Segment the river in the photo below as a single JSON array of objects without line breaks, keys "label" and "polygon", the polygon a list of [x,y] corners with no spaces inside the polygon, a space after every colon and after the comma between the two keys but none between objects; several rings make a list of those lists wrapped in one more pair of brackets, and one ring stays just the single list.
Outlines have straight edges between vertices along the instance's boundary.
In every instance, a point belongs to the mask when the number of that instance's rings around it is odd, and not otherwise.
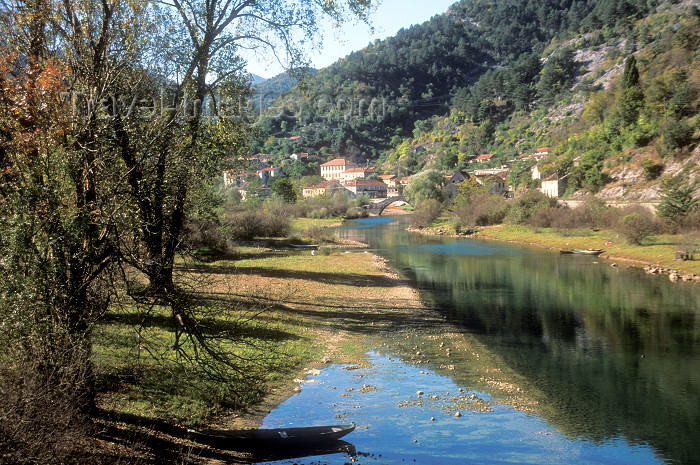
[{"label": "river", "polygon": [[[609,262],[596,257],[561,255],[546,250],[486,241],[417,235],[406,232],[407,218],[378,217],[350,222],[336,231],[341,236],[366,243],[419,289],[426,303],[444,316],[447,323],[472,341],[471,354],[452,352],[451,365],[415,359],[406,355],[413,349],[437,352],[447,341],[429,327],[390,334],[371,340],[365,367],[330,366],[308,379],[300,392],[266,417],[263,428],[307,423],[354,422],[359,428],[347,438],[357,454],[335,453],[273,463],[401,463],[444,464],[485,463],[620,464],[700,463],[700,287],[687,283],[671,283],[668,279],[623,266],[611,267]],[[521,408],[489,385],[474,363],[480,358],[473,347],[482,347],[484,360],[497,372],[533,402],[529,408]]]}]

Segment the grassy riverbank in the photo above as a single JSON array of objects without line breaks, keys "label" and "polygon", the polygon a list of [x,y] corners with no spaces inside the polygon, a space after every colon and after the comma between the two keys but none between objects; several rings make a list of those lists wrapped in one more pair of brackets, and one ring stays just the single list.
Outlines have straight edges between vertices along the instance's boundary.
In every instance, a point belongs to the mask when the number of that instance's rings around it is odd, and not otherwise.
[{"label": "grassy riverbank", "polygon": [[[684,276],[696,276],[696,280],[700,280],[700,261],[696,255],[695,260],[675,261],[675,252],[691,244],[698,244],[698,238],[687,236],[664,234],[651,236],[643,240],[641,245],[630,245],[623,236],[617,232],[605,229],[595,230],[587,228],[572,229],[536,228],[529,226],[507,225],[480,227],[472,237],[483,239],[504,241],[536,246],[554,250],[595,248],[606,250],[601,257],[608,259],[612,262],[621,261],[637,266],[651,266],[668,270],[675,270]],[[429,234],[448,234],[452,228],[449,218],[441,217],[421,232]]]},{"label": "grassy riverbank", "polygon": [[522,226],[497,226],[480,229],[475,237],[529,244],[558,250],[563,249],[600,248],[606,251],[603,257],[612,260],[625,260],[642,265],[652,265],[675,270],[685,274],[700,274],[700,260],[674,261],[674,252],[679,249],[679,245],[692,240],[681,236],[667,235],[656,235],[644,240],[642,245],[631,245],[618,233],[608,230],[601,230],[579,229],[563,231],[550,228],[533,228]]},{"label": "grassy riverbank", "polygon": [[[124,435],[137,442],[150,443],[156,440],[156,445],[138,452],[146,463],[156,463],[165,443],[170,450],[177,444],[188,444],[183,438],[175,438],[153,426],[160,424],[190,426],[257,427],[268,411],[292,394],[308,371],[327,363],[362,363],[368,336],[418,317],[426,312],[417,293],[388,269],[379,257],[336,242],[325,246],[323,253],[306,251],[278,251],[262,246],[238,247],[234,259],[179,264],[177,271],[181,285],[195,289],[198,296],[219,299],[218,314],[207,323],[222,328],[234,328],[241,333],[240,344],[232,344],[226,349],[242,357],[243,369],[255,369],[264,374],[264,386],[247,389],[245,376],[233,379],[227,388],[242,394],[240,406],[222,406],[212,385],[185,376],[178,360],[164,342],[173,339],[167,324],[161,322],[168,317],[164,310],[153,308],[146,314],[128,306],[115,308],[97,330],[94,359],[100,384],[98,407],[105,413],[102,427],[117,436]],[[108,449],[124,439],[107,435]]]}]

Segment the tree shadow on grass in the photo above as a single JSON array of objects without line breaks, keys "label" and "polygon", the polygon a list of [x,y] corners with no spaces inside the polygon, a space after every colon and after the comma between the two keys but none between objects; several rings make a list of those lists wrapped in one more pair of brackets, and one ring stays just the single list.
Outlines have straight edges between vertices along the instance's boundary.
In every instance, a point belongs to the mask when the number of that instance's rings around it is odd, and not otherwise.
[{"label": "tree shadow on grass", "polygon": [[158,420],[151,419],[132,414],[101,411],[96,420],[96,425],[99,430],[95,437],[125,448],[128,454],[144,457],[138,463],[161,465],[179,463],[195,463],[202,459],[215,460],[231,464],[244,464],[253,463],[253,458],[248,454],[231,451],[221,451],[191,442],[187,439],[188,435],[187,429]]},{"label": "tree shadow on grass", "polygon": [[[288,332],[277,329],[254,324],[247,318],[225,320],[212,317],[204,317],[199,322],[199,328],[203,335],[218,335],[224,333],[235,335],[235,339],[256,339],[261,341],[274,342],[297,340],[298,336]],[[170,332],[174,328],[173,319],[169,316],[158,314],[147,314],[120,312],[111,312],[104,316],[103,324],[120,325],[149,328],[156,327]]]},{"label": "tree shadow on grass", "polygon": [[312,281],[332,285],[342,285],[362,287],[393,287],[396,281],[391,278],[382,276],[362,274],[343,274],[327,272],[317,272],[298,270],[291,271],[265,267],[255,267],[235,268],[228,266],[183,265],[178,268],[184,272],[205,274],[236,275],[241,277],[250,276],[255,276],[265,278],[298,279]]}]

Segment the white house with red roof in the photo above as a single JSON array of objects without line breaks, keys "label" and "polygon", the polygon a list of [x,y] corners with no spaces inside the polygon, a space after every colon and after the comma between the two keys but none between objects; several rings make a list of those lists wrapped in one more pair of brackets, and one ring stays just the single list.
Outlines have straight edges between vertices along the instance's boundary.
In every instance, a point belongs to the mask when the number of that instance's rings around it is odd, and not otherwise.
[{"label": "white house with red roof", "polygon": [[343,174],[346,170],[351,169],[359,168],[359,165],[343,158],[336,158],[320,165],[321,175],[325,180],[336,180],[341,181],[345,178]]},{"label": "white house with red roof", "polygon": [[346,169],[342,174],[341,182],[346,183],[355,179],[361,178],[362,179],[366,178],[375,173],[375,169],[370,167],[366,168],[359,168],[354,168]]},{"label": "white house with red roof", "polygon": [[268,167],[257,171],[256,173],[260,178],[264,184],[267,184],[271,178],[277,176],[281,174],[281,167]]},{"label": "white house with red roof", "polygon": [[477,163],[486,163],[491,161],[495,158],[495,154],[482,154],[477,157],[476,160]]}]

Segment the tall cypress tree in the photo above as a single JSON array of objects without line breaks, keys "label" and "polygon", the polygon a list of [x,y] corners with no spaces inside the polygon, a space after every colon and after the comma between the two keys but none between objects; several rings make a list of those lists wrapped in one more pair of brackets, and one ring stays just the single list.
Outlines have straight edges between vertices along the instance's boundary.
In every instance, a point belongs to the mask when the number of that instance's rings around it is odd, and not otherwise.
[{"label": "tall cypress tree", "polygon": [[636,59],[634,55],[630,55],[627,59],[625,63],[625,68],[623,73],[622,86],[623,89],[630,88],[638,85],[639,81],[639,72],[636,63]]}]

